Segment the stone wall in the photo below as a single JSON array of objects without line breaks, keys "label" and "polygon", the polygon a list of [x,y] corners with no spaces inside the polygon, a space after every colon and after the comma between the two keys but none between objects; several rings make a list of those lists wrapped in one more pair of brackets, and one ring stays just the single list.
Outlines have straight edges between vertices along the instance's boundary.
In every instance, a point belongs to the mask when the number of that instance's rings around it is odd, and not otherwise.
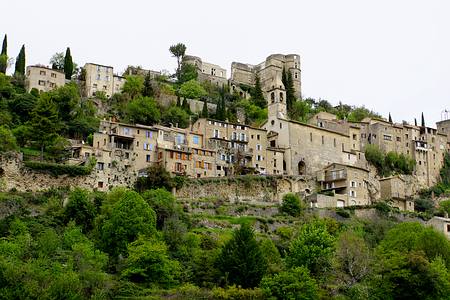
[{"label": "stone wall", "polygon": [[284,194],[292,192],[300,195],[303,197],[311,193],[315,187],[315,183],[312,177],[300,176],[240,176],[242,177],[227,178],[223,177],[199,179],[192,179],[187,181],[182,188],[175,190],[176,197],[183,199],[190,199],[213,198],[226,201],[230,203],[237,203],[241,202],[255,204],[275,204],[280,202]]}]

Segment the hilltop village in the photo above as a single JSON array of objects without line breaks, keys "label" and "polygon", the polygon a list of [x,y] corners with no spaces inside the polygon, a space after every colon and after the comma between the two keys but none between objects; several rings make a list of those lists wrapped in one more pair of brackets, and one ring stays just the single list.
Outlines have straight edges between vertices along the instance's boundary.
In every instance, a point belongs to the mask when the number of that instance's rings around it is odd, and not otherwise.
[{"label": "hilltop village", "polygon": [[[441,168],[450,144],[450,119],[437,123],[437,128],[427,127],[422,119],[422,124],[397,123],[377,117],[367,117],[359,121],[350,121],[325,111],[319,112],[302,122],[289,118],[289,92],[285,86],[287,74],[291,81],[291,93],[297,99],[301,99],[301,63],[299,54],[274,54],[267,57],[265,61],[255,65],[235,62],[231,66],[231,75],[228,79],[226,69],[195,56],[185,55],[181,58],[184,66],[189,65],[195,68],[197,80],[218,87],[227,86],[231,92],[245,99],[252,98],[249,88],[255,88],[256,81],[267,104],[267,119],[257,126],[246,122],[245,111],[238,111],[238,118],[233,122],[206,117],[202,115],[205,110],[213,112],[218,109],[218,104],[208,103],[193,99],[182,99],[198,117],[183,128],[175,123],[168,126],[121,122],[113,116],[103,119],[89,144],[82,140],[72,140],[71,157],[67,163],[82,164],[92,157],[96,158],[96,189],[106,191],[116,186],[130,186],[140,177],[145,176],[149,166],[157,164],[162,166],[174,176],[186,176],[192,178],[219,177],[247,174],[308,177],[316,183],[296,191],[309,200],[311,207],[343,207],[357,205],[369,205],[381,199],[392,199],[393,205],[403,210],[414,210],[414,198],[420,189],[432,187],[439,181]],[[85,97],[94,99],[97,94],[110,99],[114,94],[121,92],[128,75],[146,76],[152,79],[161,76],[160,72],[131,67],[121,76],[115,74],[113,67],[87,62],[82,71],[82,93]],[[40,65],[27,67],[26,74],[27,90],[48,91],[66,84],[64,73]],[[376,148],[382,153],[395,153],[401,157],[410,170],[385,173],[366,157],[367,151]],[[176,96],[168,97],[167,101],[176,101]]]}]

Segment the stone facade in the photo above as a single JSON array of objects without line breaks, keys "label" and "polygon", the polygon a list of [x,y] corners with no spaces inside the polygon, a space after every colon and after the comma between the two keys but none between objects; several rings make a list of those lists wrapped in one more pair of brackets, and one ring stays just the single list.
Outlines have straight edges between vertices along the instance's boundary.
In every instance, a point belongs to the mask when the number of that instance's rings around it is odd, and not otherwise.
[{"label": "stone facade", "polygon": [[226,75],[226,70],[218,65],[202,61],[200,57],[188,55],[183,56],[183,63],[188,63],[196,66],[198,74],[198,81],[208,81],[216,85],[220,86],[228,84],[227,73]]},{"label": "stone facade", "polygon": [[86,63],[84,67],[85,73],[85,93],[87,97],[91,97],[95,95],[96,92],[104,92],[108,98],[114,94],[120,92],[125,82],[125,78],[114,74],[113,67],[90,63]]},{"label": "stone facade", "polygon": [[450,218],[446,217],[437,217],[435,216],[426,223],[431,226],[438,231],[441,232],[450,240]]},{"label": "stone facade", "polygon": [[394,176],[380,179],[381,194],[381,198],[385,200],[391,200],[393,205],[401,210],[414,211],[414,202],[413,197],[418,193],[417,185],[412,185],[408,183],[406,176],[398,176]]},{"label": "stone facade", "polygon": [[44,66],[36,65],[34,66],[28,66],[26,72],[26,88],[28,92],[34,88],[41,92],[47,92],[54,89],[58,87],[64,86],[66,81],[65,79],[65,75],[63,72],[46,67]]},{"label": "stone facade", "polygon": [[283,69],[292,73],[292,75],[296,97],[301,99],[301,80],[300,57],[298,54],[290,54],[286,55],[280,54],[274,54],[267,57],[265,61],[257,65],[255,65],[233,62],[231,66],[231,82],[233,91],[235,90],[239,91],[240,83],[249,86],[253,86],[257,74],[260,79],[262,89],[267,95],[266,99],[269,99],[270,90],[279,85],[279,82],[281,82]]}]

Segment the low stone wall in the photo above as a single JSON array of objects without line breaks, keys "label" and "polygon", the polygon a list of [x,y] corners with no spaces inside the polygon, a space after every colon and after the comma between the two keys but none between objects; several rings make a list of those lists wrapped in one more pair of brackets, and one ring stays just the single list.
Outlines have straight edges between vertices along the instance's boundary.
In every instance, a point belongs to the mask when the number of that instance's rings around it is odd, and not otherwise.
[{"label": "low stone wall", "polygon": [[314,189],[315,184],[313,179],[305,176],[241,176],[228,178],[224,177],[197,179],[191,179],[186,182],[183,187],[175,191],[176,197],[183,199],[192,199],[211,198],[226,201],[230,203],[242,203],[240,202],[255,204],[272,204],[280,202],[284,194],[292,192],[304,196]]}]

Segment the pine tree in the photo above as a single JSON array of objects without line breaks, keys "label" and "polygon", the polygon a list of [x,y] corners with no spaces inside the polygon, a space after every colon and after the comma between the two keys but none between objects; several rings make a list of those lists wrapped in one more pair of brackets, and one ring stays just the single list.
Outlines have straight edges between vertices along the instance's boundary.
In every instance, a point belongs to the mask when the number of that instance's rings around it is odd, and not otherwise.
[{"label": "pine tree", "polygon": [[416,117],[415,119],[414,117],[414,122],[415,126],[418,126],[417,121]]},{"label": "pine tree", "polygon": [[389,115],[389,123],[393,123],[393,122],[390,112]]},{"label": "pine tree", "polygon": [[7,51],[7,35],[5,34],[3,41],[2,48],[0,56],[0,72],[6,74],[7,64],[8,60]]},{"label": "pine tree", "polygon": [[24,75],[25,73],[25,45],[23,45],[16,59],[15,70],[14,74],[17,75]]},{"label": "pine tree", "polygon": [[287,85],[285,85],[286,95],[286,100],[287,108],[288,112],[290,112],[296,100],[295,93],[294,84],[292,76],[292,73],[289,71],[287,71],[286,79]]},{"label": "pine tree", "polygon": [[423,112],[422,111],[421,122],[421,126],[424,127],[425,127],[425,121]]},{"label": "pine tree", "polygon": [[261,86],[260,79],[258,75],[256,75],[255,78],[255,85],[253,91],[252,100],[253,104],[262,108],[264,108],[267,106],[267,102],[263,94],[263,92]]},{"label": "pine tree", "polygon": [[208,118],[208,114],[207,101],[205,97],[204,101],[202,111],[200,116],[203,118]]},{"label": "pine tree", "polygon": [[64,60],[64,66],[65,78],[68,80],[70,80],[73,74],[73,71],[74,67],[70,50],[69,46],[66,50],[66,52]]},{"label": "pine tree", "polygon": [[223,247],[221,252],[217,260],[217,266],[227,278],[230,283],[240,285],[244,288],[251,288],[257,286],[262,278],[267,268],[266,260],[255,238],[254,230],[247,224],[243,224],[240,228],[234,231],[232,239],[227,242]]},{"label": "pine tree", "polygon": [[154,92],[151,80],[151,77],[150,72],[148,72],[145,77],[144,83],[144,87],[142,93],[143,96],[148,97],[152,97],[154,96]]}]

